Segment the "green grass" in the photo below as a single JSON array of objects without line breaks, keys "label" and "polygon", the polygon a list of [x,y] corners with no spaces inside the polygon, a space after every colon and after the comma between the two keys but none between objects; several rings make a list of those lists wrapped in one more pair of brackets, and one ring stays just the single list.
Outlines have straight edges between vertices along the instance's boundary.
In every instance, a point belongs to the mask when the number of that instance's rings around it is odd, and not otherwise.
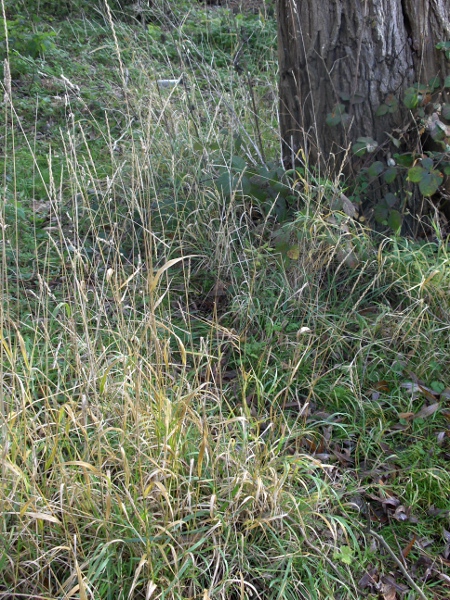
[{"label": "green grass", "polygon": [[[316,599],[392,597],[393,584],[404,598],[447,598],[449,507],[449,254],[446,239],[428,243],[377,236],[342,212],[333,209],[333,186],[316,182],[312,172],[300,172],[296,181],[262,168],[261,160],[278,165],[275,24],[268,15],[236,17],[222,8],[185,10],[168,15],[156,7],[147,30],[135,24],[77,18],[32,25],[42,31],[55,31],[52,47],[4,87],[12,92],[2,105],[3,136],[1,225],[0,396],[2,443],[0,589],[2,597],[127,599],[131,598]],[[232,63],[244,35],[251,40],[243,53],[244,74]],[[159,89],[156,81],[185,75],[186,86]],[[224,172],[234,176],[233,185],[224,186]],[[263,187],[264,172],[270,174],[269,187]]]}]

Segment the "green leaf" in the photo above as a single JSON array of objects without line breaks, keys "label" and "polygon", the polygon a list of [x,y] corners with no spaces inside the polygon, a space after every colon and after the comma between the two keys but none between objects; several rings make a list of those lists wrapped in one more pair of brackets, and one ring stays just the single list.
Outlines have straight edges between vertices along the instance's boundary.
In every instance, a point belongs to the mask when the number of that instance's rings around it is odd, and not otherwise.
[{"label": "green leaf", "polygon": [[381,104],[378,108],[375,114],[376,114],[377,117],[383,116],[387,114],[389,110],[388,106],[385,104]]},{"label": "green leaf", "polygon": [[426,157],[421,160],[421,164],[423,168],[428,170],[432,169],[434,164],[432,159],[428,157]]},{"label": "green leaf", "polygon": [[399,233],[401,227],[402,221],[402,217],[399,211],[395,210],[391,210],[389,213],[388,222],[389,227],[396,233]]},{"label": "green leaf", "polygon": [[393,144],[397,149],[400,148],[401,144],[400,140],[394,137],[390,134],[387,131],[386,133],[387,135],[390,139]]},{"label": "green leaf", "polygon": [[263,203],[267,201],[269,197],[269,192],[265,187],[261,187],[253,182],[249,191],[248,195],[257,200],[261,203]]},{"label": "green leaf", "polygon": [[396,178],[397,174],[397,168],[395,167],[389,167],[383,175],[383,178],[386,183],[389,184],[393,183]]},{"label": "green leaf", "polygon": [[397,111],[398,109],[398,101],[396,97],[392,94],[389,94],[386,99],[384,103],[388,106],[389,112],[391,114]]},{"label": "green leaf", "polygon": [[161,33],[161,27],[153,24],[148,24],[147,27],[147,31],[150,36],[154,37],[158,37],[158,40]]},{"label": "green leaf", "polygon": [[446,50],[450,49],[450,42],[448,41],[441,41],[436,44],[436,49],[441,50]]},{"label": "green leaf", "polygon": [[352,149],[353,153],[357,156],[363,156],[366,152],[366,144],[359,142],[353,144]]},{"label": "green leaf", "polygon": [[238,176],[234,175],[227,171],[225,171],[216,181],[217,186],[224,196],[232,196],[236,188],[238,180]]},{"label": "green leaf", "polygon": [[387,220],[389,213],[388,207],[386,205],[384,201],[375,205],[374,211],[374,215],[375,221],[379,223],[380,224],[386,225],[387,224]]},{"label": "green leaf", "polygon": [[382,173],[384,169],[384,164],[380,161],[375,161],[368,169],[368,173],[370,177],[376,177]]},{"label": "green leaf", "polygon": [[378,146],[378,143],[370,137],[361,137],[353,144],[352,149],[353,153],[358,156],[363,156],[366,152],[370,153],[375,151]]},{"label": "green leaf", "polygon": [[407,179],[413,183],[419,183],[422,179],[424,175],[427,172],[420,166],[411,167],[408,171]]},{"label": "green leaf", "polygon": [[413,88],[408,88],[405,92],[404,100],[403,101],[406,107],[411,110],[417,107],[419,102],[418,95],[418,91]]},{"label": "green leaf", "polygon": [[441,85],[440,78],[437,76],[435,76],[430,79],[429,84],[428,84],[431,89],[434,90],[440,87]]},{"label": "green leaf", "polygon": [[345,114],[345,106],[342,104],[338,104],[333,108],[332,112],[327,114],[326,120],[326,124],[331,127],[335,126],[339,124],[343,121],[343,117]]},{"label": "green leaf", "polygon": [[248,177],[244,175],[240,180],[240,184],[242,188],[242,193],[247,196],[251,196],[252,185],[249,177]]},{"label": "green leaf", "polygon": [[[442,117],[447,120],[450,120],[450,104],[445,103],[442,107]],[[448,87],[450,87],[449,85]]]},{"label": "green leaf", "polygon": [[376,113],[376,116],[382,116],[388,113],[395,113],[398,109],[398,100],[393,94],[389,94],[386,98],[384,104],[380,105]]},{"label": "green leaf", "polygon": [[390,208],[394,207],[397,204],[398,200],[397,196],[391,193],[387,193],[384,198],[387,205]]},{"label": "green leaf", "polygon": [[352,549],[348,546],[341,546],[341,547],[338,552],[334,552],[333,557],[334,559],[338,559],[343,563],[347,565],[351,565],[354,561],[354,554]]},{"label": "green leaf", "polygon": [[422,178],[419,184],[419,189],[421,193],[425,196],[432,196],[437,190],[442,182],[443,176],[441,172],[434,170],[429,171],[431,172],[426,172]]},{"label": "green leaf", "polygon": [[450,88],[450,75],[446,77],[444,81],[443,86],[445,88]]},{"label": "green leaf", "polygon": [[446,388],[445,384],[440,381],[432,381],[430,384],[430,386],[436,393],[441,394]]},{"label": "green leaf", "polygon": [[242,157],[238,156],[233,156],[232,160],[231,161],[231,165],[234,170],[240,172],[244,170],[247,166],[247,163]]},{"label": "green leaf", "polygon": [[445,175],[450,175],[450,164],[446,163],[447,164],[441,165],[441,169]]},{"label": "green leaf", "polygon": [[397,153],[395,155],[394,153],[394,158],[399,165],[405,167],[410,167],[413,165],[414,161],[414,157],[412,153],[406,153],[401,155]]},{"label": "green leaf", "polygon": [[353,105],[356,104],[360,104],[366,101],[366,98],[364,94],[359,93],[355,93],[350,99],[350,103]]}]

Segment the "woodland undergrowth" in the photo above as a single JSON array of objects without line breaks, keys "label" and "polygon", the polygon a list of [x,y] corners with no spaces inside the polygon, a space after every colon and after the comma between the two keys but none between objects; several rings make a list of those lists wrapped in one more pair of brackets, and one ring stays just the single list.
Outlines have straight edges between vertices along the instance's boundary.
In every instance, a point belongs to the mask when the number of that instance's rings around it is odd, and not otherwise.
[{"label": "woodland undergrowth", "polygon": [[[5,55],[2,98],[0,316],[1,505],[0,598],[160,599],[270,599],[447,598],[449,593],[450,390],[449,367],[450,290],[449,247],[436,224],[436,238],[427,242],[374,232],[334,203],[342,189],[311,166],[295,173],[282,173],[277,118],[276,24],[268,2],[261,2],[257,14],[176,2],[168,13],[158,1],[148,13],[124,21],[110,12],[26,21],[27,13],[10,14],[3,6]],[[33,53],[11,36],[10,27],[37,50]]]}]

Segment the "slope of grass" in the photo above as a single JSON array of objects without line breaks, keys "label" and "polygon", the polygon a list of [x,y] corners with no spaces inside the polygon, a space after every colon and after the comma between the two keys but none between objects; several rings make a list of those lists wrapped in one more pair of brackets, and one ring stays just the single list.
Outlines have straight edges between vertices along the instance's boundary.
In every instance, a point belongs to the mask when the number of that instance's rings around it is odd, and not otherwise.
[{"label": "slope of grass", "polygon": [[[55,31],[54,45],[42,58],[25,59],[24,72],[4,76],[1,230],[0,393],[2,447],[0,597],[125,599],[244,598],[278,599],[443,598],[448,597],[449,515],[449,255],[446,240],[424,244],[398,238],[373,237],[368,230],[339,211],[332,211],[334,187],[317,182],[311,172],[298,172],[295,181],[272,175],[278,159],[275,24],[263,14],[233,16],[228,10],[195,8],[187,12],[153,13],[149,28],[84,18],[38,25],[42,31]],[[289,219],[276,220],[279,197],[284,198]],[[182,77],[184,84],[163,88],[157,81]],[[254,181],[268,172],[268,190]]]}]

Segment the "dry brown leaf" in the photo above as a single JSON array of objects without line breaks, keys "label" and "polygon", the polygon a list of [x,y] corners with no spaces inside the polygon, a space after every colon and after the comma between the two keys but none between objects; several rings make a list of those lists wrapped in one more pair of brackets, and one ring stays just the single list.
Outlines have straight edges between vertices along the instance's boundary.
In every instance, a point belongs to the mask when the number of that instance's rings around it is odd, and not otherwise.
[{"label": "dry brown leaf", "polygon": [[381,588],[381,593],[384,600],[396,600],[397,596],[395,587],[392,584],[388,583],[382,583]]},{"label": "dry brown leaf", "polygon": [[391,575],[384,575],[382,578],[382,583],[386,585],[392,586],[395,590],[401,594],[403,594],[408,591],[409,587],[405,585],[400,583],[394,578],[393,574],[389,574]]},{"label": "dry brown leaf", "polygon": [[367,571],[359,581],[357,586],[361,589],[369,588],[373,589],[377,586],[379,579],[379,573],[377,568],[372,568]]},{"label": "dry brown leaf", "polygon": [[349,449],[345,449],[341,452],[336,449],[331,450],[338,460],[343,466],[347,466],[354,463],[354,459],[351,457]]},{"label": "dry brown leaf", "polygon": [[411,412],[405,412],[403,413],[399,413],[398,416],[400,419],[407,420],[411,420],[415,417],[415,413]]},{"label": "dry brown leaf", "polygon": [[442,446],[444,443],[446,439],[448,432],[446,431],[441,431],[435,433],[437,440],[437,442],[438,446]]},{"label": "dry brown leaf", "polygon": [[410,542],[407,545],[402,551],[402,557],[406,559],[411,551],[413,547],[416,540],[416,536],[414,535]]},{"label": "dry brown leaf", "polygon": [[403,505],[399,505],[396,509],[392,515],[393,518],[399,521],[406,521],[410,518],[409,517],[407,513],[407,509]]},{"label": "dry brown leaf", "polygon": [[400,500],[394,496],[390,496],[386,498],[380,498],[380,503],[385,506],[390,506],[388,507],[396,508],[400,506]]},{"label": "dry brown leaf", "polygon": [[390,391],[390,387],[389,382],[385,381],[386,380],[382,380],[375,383],[374,382],[373,389],[382,392],[388,392]]},{"label": "dry brown leaf", "polygon": [[417,413],[416,414],[414,418],[425,418],[430,416],[436,412],[439,408],[441,403],[437,402],[430,405],[424,407]]},{"label": "dry brown leaf", "polygon": [[408,424],[404,425],[399,423],[398,424],[394,424],[391,428],[391,430],[396,431],[404,431],[408,429],[409,429],[410,426]]}]

